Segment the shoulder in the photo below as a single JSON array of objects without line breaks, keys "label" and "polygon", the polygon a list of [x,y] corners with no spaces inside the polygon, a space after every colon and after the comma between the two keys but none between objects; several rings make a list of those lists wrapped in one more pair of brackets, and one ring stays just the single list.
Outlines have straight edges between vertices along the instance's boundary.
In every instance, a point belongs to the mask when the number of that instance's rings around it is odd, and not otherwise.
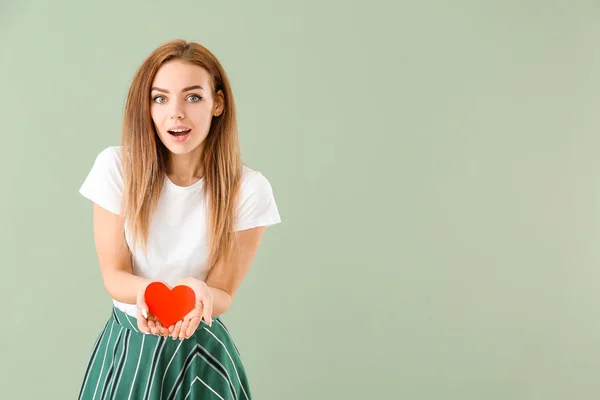
[{"label": "shoulder", "polygon": [[245,165],[242,165],[242,174],[240,191],[244,197],[244,195],[261,194],[272,195],[272,187],[270,182],[265,175],[259,171],[251,168]]},{"label": "shoulder", "polygon": [[238,216],[235,228],[236,231],[247,229],[259,226],[270,226],[279,223],[281,219],[271,184],[265,175],[261,172],[243,165],[242,170],[242,179],[239,193],[238,210]]},{"label": "shoulder", "polygon": [[120,146],[109,146],[98,152],[92,166],[80,187],[79,191],[82,195],[115,214],[119,214],[120,210],[121,197],[123,192],[123,168],[121,156]]},{"label": "shoulder", "polygon": [[92,173],[99,175],[104,175],[117,180],[122,183],[124,173],[123,170],[123,164],[121,152],[121,146],[108,146],[100,151],[96,156],[92,169]]},{"label": "shoulder", "polygon": [[122,165],[121,146],[109,146],[100,151],[97,155],[94,163],[106,167],[110,169],[114,169],[122,171]]}]

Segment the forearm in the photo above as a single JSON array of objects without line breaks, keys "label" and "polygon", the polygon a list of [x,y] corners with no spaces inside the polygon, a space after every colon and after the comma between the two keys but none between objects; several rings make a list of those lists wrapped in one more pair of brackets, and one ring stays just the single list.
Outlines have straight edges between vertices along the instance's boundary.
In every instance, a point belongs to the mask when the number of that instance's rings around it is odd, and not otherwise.
[{"label": "forearm", "polygon": [[138,292],[152,281],[135,275],[129,272],[121,270],[115,270],[105,273],[104,284],[107,291],[112,298],[120,302],[128,304],[136,304]]},{"label": "forearm", "polygon": [[212,294],[213,300],[213,306],[212,317],[214,318],[225,313],[228,310],[232,303],[232,299],[230,295],[225,291],[214,287],[208,286],[208,287]]}]

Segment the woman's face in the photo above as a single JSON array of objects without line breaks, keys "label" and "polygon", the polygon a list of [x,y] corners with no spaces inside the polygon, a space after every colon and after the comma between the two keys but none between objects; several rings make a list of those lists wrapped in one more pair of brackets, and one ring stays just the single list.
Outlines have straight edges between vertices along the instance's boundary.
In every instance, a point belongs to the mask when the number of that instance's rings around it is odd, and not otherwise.
[{"label": "woman's face", "polygon": [[203,68],[191,63],[178,60],[173,60],[163,65],[158,71],[152,83],[150,112],[158,135],[163,144],[174,154],[183,154],[191,152],[201,146],[209,131],[213,117],[221,114],[223,110],[223,96],[220,90],[213,99],[212,90],[212,79],[208,72]]}]

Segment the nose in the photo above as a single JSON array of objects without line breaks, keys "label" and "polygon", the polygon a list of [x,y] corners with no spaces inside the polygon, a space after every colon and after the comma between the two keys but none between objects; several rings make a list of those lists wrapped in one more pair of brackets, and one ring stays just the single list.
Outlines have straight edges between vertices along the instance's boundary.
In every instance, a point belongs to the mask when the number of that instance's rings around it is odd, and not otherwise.
[{"label": "nose", "polygon": [[177,119],[184,119],[185,117],[184,111],[183,108],[178,101],[174,101],[172,102],[173,106],[171,107],[170,114],[170,118],[174,120]]}]

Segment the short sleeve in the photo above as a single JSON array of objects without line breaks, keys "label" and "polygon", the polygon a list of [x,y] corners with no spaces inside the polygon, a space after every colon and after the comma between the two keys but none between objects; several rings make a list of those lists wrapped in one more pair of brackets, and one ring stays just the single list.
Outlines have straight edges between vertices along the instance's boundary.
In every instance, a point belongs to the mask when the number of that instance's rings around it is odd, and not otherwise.
[{"label": "short sleeve", "polygon": [[88,199],[109,211],[118,215],[122,212],[120,211],[123,188],[123,173],[120,153],[118,147],[108,147],[98,154],[92,167],[80,188],[79,192]]},{"label": "short sleeve", "polygon": [[271,184],[264,175],[257,171],[252,171],[247,178],[242,184],[240,192],[240,197],[237,220],[234,226],[234,231],[244,230],[260,226],[269,226],[277,224],[281,222],[280,216],[272,188]]}]

